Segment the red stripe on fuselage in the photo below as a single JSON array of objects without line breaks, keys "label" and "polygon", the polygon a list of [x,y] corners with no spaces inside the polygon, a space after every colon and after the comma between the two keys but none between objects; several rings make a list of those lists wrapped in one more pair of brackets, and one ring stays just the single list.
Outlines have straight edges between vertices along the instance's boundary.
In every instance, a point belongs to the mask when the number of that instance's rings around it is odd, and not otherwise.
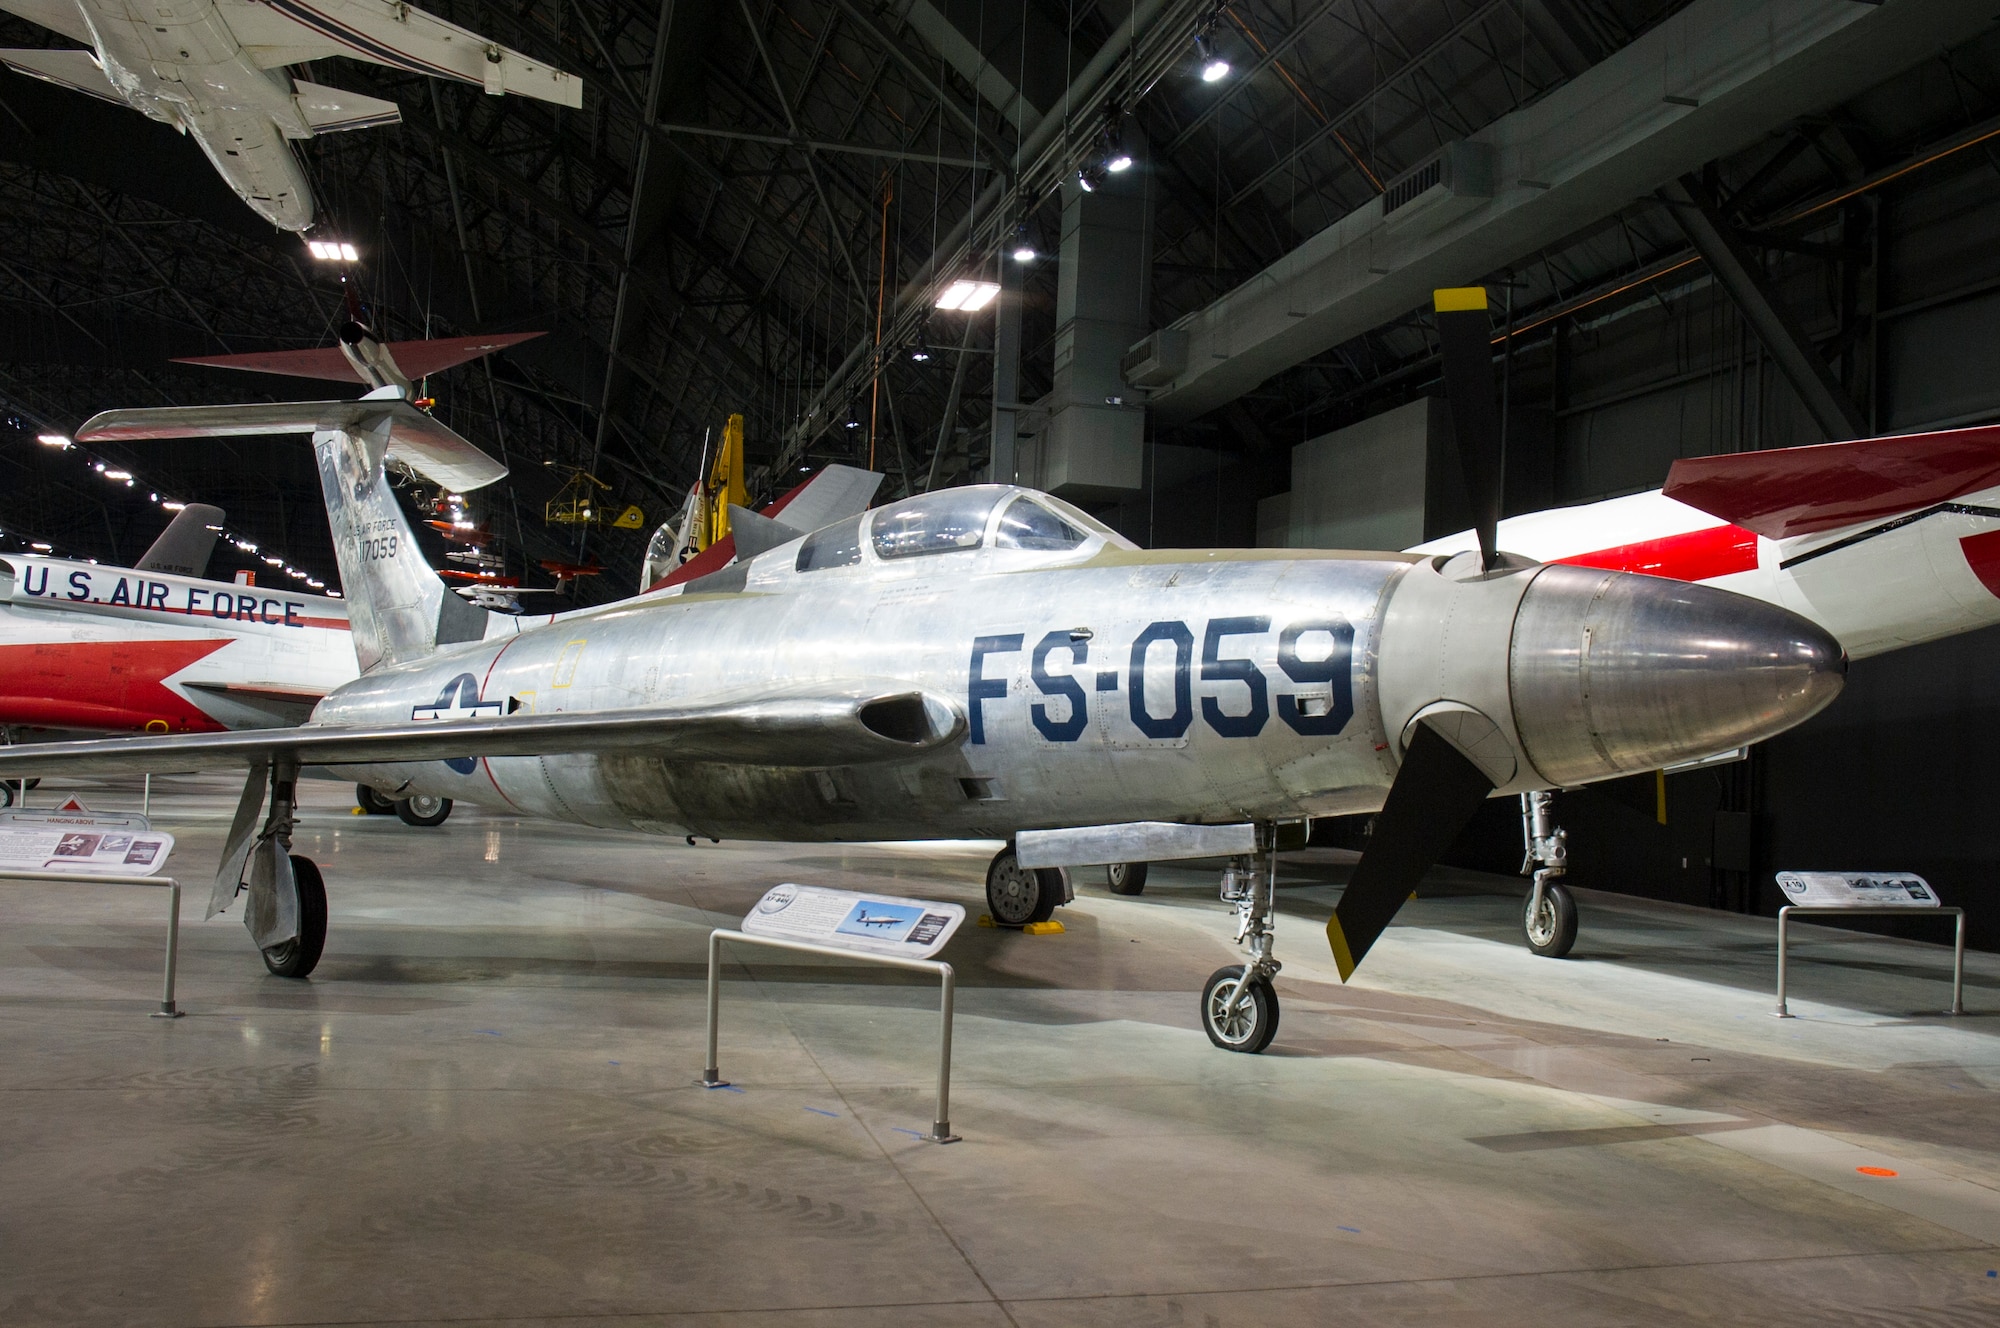
[{"label": "red stripe on fuselage", "polygon": [[1552,560],[1559,564],[1643,574],[1689,582],[1704,581],[1735,573],[1755,570],[1758,566],[1757,537],[1753,531],[1726,524],[1695,531]]},{"label": "red stripe on fuselage", "polygon": [[224,729],[214,719],[164,685],[164,680],[230,644],[222,638],[160,641],[60,642],[0,646],[0,723],[120,731],[145,729],[148,724],[164,723],[171,731],[206,732]]}]

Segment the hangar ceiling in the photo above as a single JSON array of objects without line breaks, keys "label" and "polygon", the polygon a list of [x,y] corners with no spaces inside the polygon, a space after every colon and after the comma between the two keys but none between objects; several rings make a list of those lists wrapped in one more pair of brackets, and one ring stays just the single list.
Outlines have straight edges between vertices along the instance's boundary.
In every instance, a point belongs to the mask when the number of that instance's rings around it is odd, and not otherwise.
[{"label": "hangar ceiling", "polygon": [[[515,476],[479,502],[536,583],[535,559],[602,559],[606,573],[571,592],[583,603],[622,595],[635,579],[644,536],[545,526],[542,507],[572,467],[595,472],[655,523],[671,515],[724,417],[741,411],[766,492],[810,461],[873,459],[894,492],[963,480],[982,465],[991,400],[991,320],[927,313],[928,279],[991,266],[1020,233],[1045,255],[1056,248],[1057,186],[1097,152],[1105,126],[1121,116],[1149,143],[1157,197],[1152,321],[1159,327],[1208,306],[1371,198],[1440,148],[1545,97],[1685,7],[1670,0],[1286,0],[1142,0],[1136,5],[977,0],[433,0],[426,8],[580,75],[589,86],[580,112],[337,60],[311,77],[399,103],[403,124],[300,143],[328,228],[363,249],[355,290],[391,338],[535,329],[549,336],[431,383],[444,419],[507,458]],[[168,364],[172,356],[327,344],[343,312],[342,278],[256,219],[215,178],[191,143],[135,114],[0,71],[0,388],[13,430],[0,452],[0,528],[103,559],[136,557],[160,522],[141,498],[100,487],[31,438],[110,406],[319,395],[316,385]],[[1787,125],[1710,173],[1729,225],[1755,228],[1785,261],[1837,264],[1857,241],[1785,218],[1788,206],[1854,185],[2000,112],[1982,69],[1944,55],[1916,99]],[[1267,450],[1427,388],[1429,340],[1413,320],[1396,320],[1318,353],[1163,439],[1237,452]],[[1508,266],[1517,320],[1550,327],[1655,298],[1693,248],[1668,203],[1641,198]],[[311,460],[296,441],[163,446],[118,454],[148,486],[226,506],[236,527],[333,579]],[[1021,399],[1049,388],[1056,268],[1046,259],[1027,268]],[[1216,86],[1195,76],[1192,37],[1207,29],[1236,71]],[[66,45],[47,31],[4,17],[0,45]]]}]

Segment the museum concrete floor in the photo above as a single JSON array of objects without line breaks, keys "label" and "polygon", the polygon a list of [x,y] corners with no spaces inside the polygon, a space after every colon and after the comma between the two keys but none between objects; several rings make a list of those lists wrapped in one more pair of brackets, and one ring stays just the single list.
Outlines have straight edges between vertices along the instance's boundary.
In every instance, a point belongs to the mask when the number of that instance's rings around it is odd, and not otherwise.
[{"label": "museum concrete floor", "polygon": [[[154,1020],[165,901],[154,891],[9,883],[0,895],[0,1324],[1090,1325],[1843,1323],[1948,1325],[2000,1319],[2000,957],[1972,956],[1965,1019],[1943,1019],[1949,948],[1806,932],[1791,1022],[1772,1018],[1773,924],[1588,895],[1575,958],[1536,961],[1515,942],[1516,897],[1464,876],[1429,887],[1343,988],[1318,932],[1345,869],[1323,853],[1285,868],[1281,1030],[1260,1059],[1215,1051],[1195,1026],[1195,990],[1233,951],[1208,871],[1158,871],[1144,899],[1114,898],[1087,880],[1058,937],[964,928],[945,951],[961,976],[950,1147],[927,1143],[935,1060],[935,988],[912,976],[765,954],[727,970],[722,1065],[733,1091],[701,1090],[704,939],[782,879],[961,900],[977,915],[986,847],[684,845],[459,812],[435,831],[352,814],[345,786],[307,782],[298,847],[324,864],[333,920],[325,960],[308,983],[266,976],[233,911],[204,924],[205,887],[185,900],[179,1021]],[[210,873],[234,797],[222,780],[161,782],[155,821],[182,836],[171,867],[193,883]],[[76,786],[106,810],[136,805],[136,786]]]}]

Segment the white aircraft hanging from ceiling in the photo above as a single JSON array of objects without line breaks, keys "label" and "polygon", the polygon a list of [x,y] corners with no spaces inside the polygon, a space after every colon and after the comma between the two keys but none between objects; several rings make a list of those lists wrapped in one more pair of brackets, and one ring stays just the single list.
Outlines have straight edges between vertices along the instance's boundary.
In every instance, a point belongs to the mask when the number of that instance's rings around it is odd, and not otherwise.
[{"label": "white aircraft hanging from ceiling", "polygon": [[[455,599],[417,555],[383,467],[395,455],[459,492],[499,480],[505,468],[402,400],[111,411],[92,419],[78,437],[120,439],[286,432],[312,434],[363,672],[293,731],[70,743],[0,752],[0,776],[249,768],[209,913],[248,887],[245,924],[274,974],[303,977],[319,961],[327,904],[319,868],[289,851],[300,765],[349,764],[377,786],[468,799],[499,809],[646,833],[811,841],[1059,836],[1115,846],[1117,860],[1182,855],[1192,840],[1231,841],[1243,962],[1210,975],[1200,1019],[1218,1047],[1259,1052],[1276,1031],[1275,858],[1283,826],[1314,816],[1379,810],[1375,832],[1326,929],[1342,977],[1349,976],[1429,866],[1488,796],[1620,777],[1762,740],[1813,715],[1839,693],[1846,662],[1832,636],[1794,613],[1727,592],[1614,571],[1534,564],[1496,550],[1498,439],[1484,290],[1438,293],[1457,437],[1480,528],[1480,550],[1450,558],[1307,550],[1143,550],[1056,498],[1008,485],[978,485],[907,498],[752,552],[733,565],[648,595],[533,626],[443,613]],[[1002,925],[1045,919],[1066,893],[1064,873],[1007,845],[988,866],[987,905]]]},{"label": "white aircraft hanging from ceiling", "polygon": [[482,86],[491,95],[518,94],[572,108],[581,106],[581,80],[397,0],[22,0],[0,0],[0,8],[87,45],[89,49],[4,50],[0,60],[16,71],[130,107],[192,136],[230,187],[257,213],[282,230],[305,232],[315,220],[313,195],[288,140],[398,123],[402,113],[396,104],[289,76],[284,68],[336,56]]}]

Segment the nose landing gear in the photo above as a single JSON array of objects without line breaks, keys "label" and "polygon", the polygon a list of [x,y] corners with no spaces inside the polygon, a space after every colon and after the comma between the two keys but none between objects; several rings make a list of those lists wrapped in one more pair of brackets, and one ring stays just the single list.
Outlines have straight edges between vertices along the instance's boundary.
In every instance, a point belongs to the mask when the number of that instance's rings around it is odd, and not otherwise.
[{"label": "nose landing gear", "polygon": [[1249,947],[1249,962],[1216,970],[1204,986],[1200,1006],[1203,1028],[1214,1045],[1225,1050],[1250,1054],[1263,1052],[1275,1035],[1281,1011],[1271,980],[1282,968],[1273,955],[1275,923],[1276,826],[1258,825],[1258,852],[1233,858],[1221,877],[1221,899],[1236,905],[1238,924],[1236,942]]},{"label": "nose landing gear", "polygon": [[1532,872],[1533,885],[1524,907],[1523,930],[1528,949],[1540,957],[1561,958],[1571,952],[1578,931],[1578,915],[1574,898],[1561,881],[1566,871],[1566,832],[1554,823],[1552,792],[1543,790],[1521,794],[1525,852],[1522,873]]}]

